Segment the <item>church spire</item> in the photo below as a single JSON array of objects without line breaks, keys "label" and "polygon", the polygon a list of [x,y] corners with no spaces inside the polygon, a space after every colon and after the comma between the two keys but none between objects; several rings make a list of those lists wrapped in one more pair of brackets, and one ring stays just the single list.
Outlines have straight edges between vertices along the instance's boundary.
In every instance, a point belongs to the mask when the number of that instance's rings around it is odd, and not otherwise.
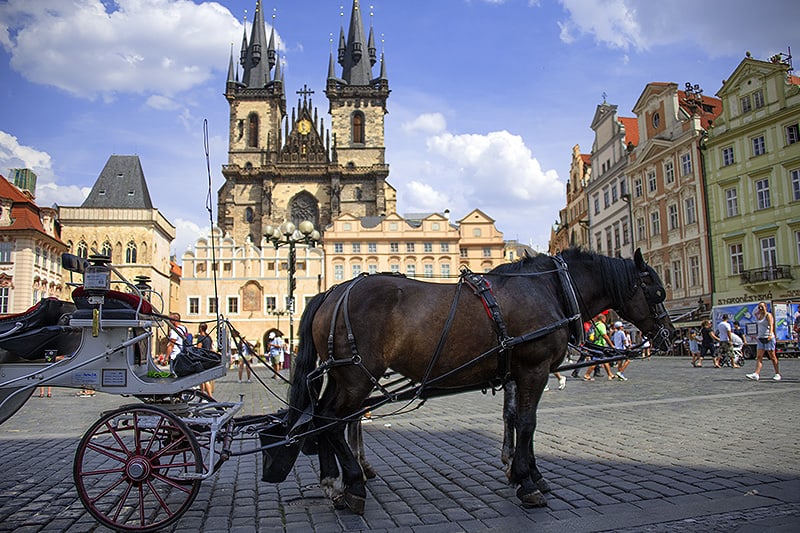
[{"label": "church spire", "polygon": [[266,38],[266,32],[262,5],[261,0],[257,0],[255,14],[251,31],[250,40],[246,50],[244,66],[244,72],[242,80],[245,85],[250,88],[260,88],[265,86],[269,79],[269,73],[272,67],[269,61],[269,50]]},{"label": "church spire", "polygon": [[366,60],[364,52],[368,52],[369,44],[365,35],[359,0],[354,0],[351,15],[349,30],[342,63],[343,68],[342,79],[350,85],[363,86],[369,85],[372,79],[371,64]]}]

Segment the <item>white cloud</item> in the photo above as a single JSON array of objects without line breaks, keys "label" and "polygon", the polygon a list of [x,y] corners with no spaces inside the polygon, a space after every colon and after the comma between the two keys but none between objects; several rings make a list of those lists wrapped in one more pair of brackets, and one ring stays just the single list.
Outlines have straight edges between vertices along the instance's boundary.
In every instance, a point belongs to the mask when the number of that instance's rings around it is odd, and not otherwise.
[{"label": "white cloud", "polygon": [[215,2],[197,4],[190,0],[117,0],[110,9],[99,0],[74,0],[70,2],[59,0],[9,0],[0,9],[0,42],[11,55],[11,66],[31,82],[55,86],[79,97],[108,99],[118,92],[146,93],[153,92],[169,96],[193,87],[209,79],[213,69],[227,65],[227,57],[222,54],[229,50],[230,42],[241,41],[242,27],[227,9]]},{"label": "white cloud", "polygon": [[174,222],[176,229],[176,237],[171,244],[171,255],[175,255],[178,263],[182,263],[182,255],[188,250],[193,250],[198,238],[208,235],[208,227],[202,228],[195,222],[181,218],[177,218]]},{"label": "white cloud", "polygon": [[709,56],[744,55],[745,50],[751,50],[755,57],[765,58],[776,52],[781,51],[797,37],[796,21],[800,19],[800,2],[780,2],[780,6],[753,10],[750,0],[734,0],[698,2],[694,0],[653,1],[649,0],[559,0],[569,17],[566,21],[559,22],[562,42],[571,43],[582,34],[590,35],[598,42],[612,48],[643,51],[659,46],[690,43]]},{"label": "white cloud", "polygon": [[413,134],[419,133],[426,134],[436,134],[446,130],[446,120],[441,113],[427,113],[418,116],[411,121],[403,123],[402,128],[406,133]]},{"label": "white cloud", "polygon": [[49,154],[32,147],[20,144],[17,138],[5,132],[0,130],[0,171],[5,172],[11,168],[29,168],[37,175],[36,198],[36,203],[41,206],[50,206],[56,203],[60,205],[80,205],[84,200],[90,191],[90,188],[83,188],[73,185],[69,186],[57,185],[52,166],[52,160]]}]

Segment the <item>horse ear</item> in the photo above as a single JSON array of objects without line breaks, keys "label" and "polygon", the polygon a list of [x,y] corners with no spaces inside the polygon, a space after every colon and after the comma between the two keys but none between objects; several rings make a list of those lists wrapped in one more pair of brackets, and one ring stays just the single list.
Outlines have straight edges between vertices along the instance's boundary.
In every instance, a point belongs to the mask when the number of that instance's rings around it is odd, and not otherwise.
[{"label": "horse ear", "polygon": [[646,263],[643,258],[640,248],[637,248],[634,254],[634,260],[637,267],[640,271],[644,272],[648,269]]}]

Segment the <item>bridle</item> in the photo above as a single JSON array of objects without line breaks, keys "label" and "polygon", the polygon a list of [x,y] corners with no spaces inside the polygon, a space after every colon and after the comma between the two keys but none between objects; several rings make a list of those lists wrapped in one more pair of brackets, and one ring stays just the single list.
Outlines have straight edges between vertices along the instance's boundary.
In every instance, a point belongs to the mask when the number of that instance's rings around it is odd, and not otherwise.
[{"label": "bridle", "polygon": [[641,288],[650,311],[651,316],[654,317],[657,328],[654,333],[654,338],[659,337],[668,342],[672,334],[662,325],[662,321],[670,316],[663,302],[666,297],[665,289],[661,285],[654,284],[649,269],[639,271],[639,278],[633,289]]}]

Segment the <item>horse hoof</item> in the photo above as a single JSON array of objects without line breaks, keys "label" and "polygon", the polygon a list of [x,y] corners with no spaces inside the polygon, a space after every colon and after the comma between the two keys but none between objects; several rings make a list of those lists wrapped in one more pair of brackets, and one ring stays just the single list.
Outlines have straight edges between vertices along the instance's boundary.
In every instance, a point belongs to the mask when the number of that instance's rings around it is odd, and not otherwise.
[{"label": "horse hoof", "polygon": [[375,470],[370,466],[372,465],[367,465],[363,467],[363,472],[366,479],[371,479],[375,478],[377,474],[376,474]]},{"label": "horse hoof", "polygon": [[342,510],[347,508],[348,506],[347,502],[345,500],[344,495],[339,495],[334,498],[332,498],[332,503],[335,509],[338,510]]},{"label": "horse hoof", "polygon": [[539,489],[529,493],[524,493],[524,490],[521,486],[517,491],[517,496],[520,500],[523,507],[528,508],[544,507],[547,506],[547,501]]},{"label": "horse hoof", "polygon": [[536,489],[537,489],[543,494],[551,492],[551,487],[547,481],[542,477],[543,478],[541,478],[535,482]]},{"label": "horse hoof", "polygon": [[344,499],[347,507],[349,507],[352,512],[358,515],[363,515],[365,511],[365,504],[366,498],[347,492],[344,495]]}]

